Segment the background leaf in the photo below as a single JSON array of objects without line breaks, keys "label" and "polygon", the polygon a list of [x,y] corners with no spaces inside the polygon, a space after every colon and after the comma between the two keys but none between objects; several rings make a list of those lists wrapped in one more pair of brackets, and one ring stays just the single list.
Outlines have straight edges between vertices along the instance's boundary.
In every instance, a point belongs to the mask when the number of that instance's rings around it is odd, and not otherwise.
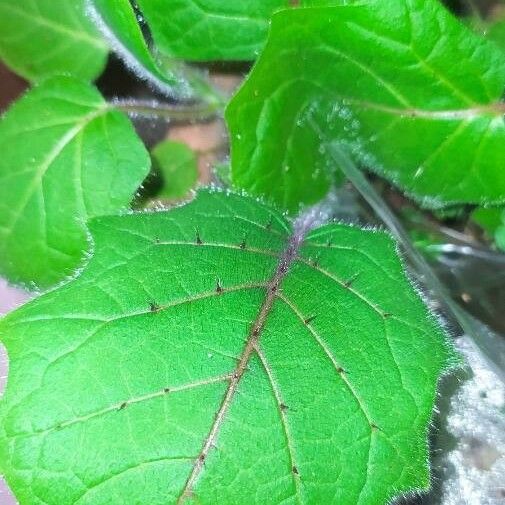
[{"label": "background leaf", "polygon": [[283,503],[379,505],[401,492],[429,485],[426,434],[433,406],[437,378],[453,358],[444,336],[403,273],[393,240],[384,233],[331,224],[308,233],[308,218],[298,223],[294,232],[283,216],[250,198],[204,192],[191,204],[163,213],[97,218],[90,225],[95,247],[92,259],[77,279],[33,301],[0,322],[0,336],[10,355],[10,373],[6,393],[0,404],[0,469],[22,504],[73,505],[120,503],[276,504]]},{"label": "background leaf", "polygon": [[148,80],[157,86],[161,91],[183,97],[191,94],[187,82],[178,74],[175,64],[171,66],[169,61],[163,66],[153,55],[147,45],[131,4],[129,0],[90,0],[94,9],[96,20],[112,44],[115,51],[124,59],[126,64],[135,71],[143,78]]},{"label": "background leaf", "polygon": [[270,18],[274,11],[290,5],[290,0],[236,0],[232,2],[224,2],[220,0],[140,0],[138,4],[150,27],[156,45],[162,52],[177,58],[196,61],[223,60],[252,60],[256,58],[266,39]]},{"label": "background leaf", "polygon": [[33,283],[39,287],[46,287],[62,279],[77,267],[87,247],[86,220],[90,217],[116,212],[127,207],[135,192],[148,173],[150,165],[148,154],[125,116],[109,107],[95,88],[69,77],[56,77],[42,83],[12,106],[0,123],[0,142],[2,149],[0,160],[0,273],[15,283]]},{"label": "background leaf", "polygon": [[500,19],[489,26],[486,31],[486,36],[496,44],[497,44],[500,49],[505,53],[505,19]]},{"label": "background leaf", "polygon": [[185,197],[196,184],[198,177],[198,172],[197,159],[195,153],[185,144],[181,142],[171,141],[163,141],[154,148],[151,153],[154,167],[158,170],[162,177],[162,187],[157,196],[170,199]]},{"label": "background leaf", "polygon": [[489,238],[494,239],[495,245],[501,250],[505,251],[505,208],[477,208],[471,215],[472,220],[483,228]]},{"label": "background leaf", "polygon": [[326,6],[354,3],[349,0],[302,0],[298,2],[291,0],[236,0],[232,2],[224,2],[220,0],[139,0],[138,4],[149,25],[157,48],[162,52],[173,57],[191,61],[248,60],[256,59],[265,43],[272,14],[280,9],[298,6]]},{"label": "background leaf", "polygon": [[504,105],[501,99],[505,83],[505,58],[495,45],[475,35],[454,18],[436,0],[372,0],[363,5],[283,11],[275,15],[267,47],[246,82],[228,107],[227,119],[232,135],[232,175],[235,184],[257,194],[272,194],[276,201],[292,211],[298,204],[315,202],[325,194],[332,180],[330,172],[335,169],[325,151],[324,141],[342,141],[363,165],[383,175],[426,206],[434,207],[457,203],[497,203],[505,201],[505,178],[502,167],[505,151]]},{"label": "background leaf", "polygon": [[85,0],[0,0],[0,57],[18,74],[30,80],[35,81],[56,74],[70,74],[86,80],[93,80],[101,73],[105,65],[108,48],[98,31],[85,14]]}]

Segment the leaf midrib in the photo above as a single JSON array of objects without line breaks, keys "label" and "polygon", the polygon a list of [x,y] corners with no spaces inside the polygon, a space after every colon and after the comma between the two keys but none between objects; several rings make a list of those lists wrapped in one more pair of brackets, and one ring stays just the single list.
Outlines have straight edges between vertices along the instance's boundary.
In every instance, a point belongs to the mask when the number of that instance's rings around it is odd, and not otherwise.
[{"label": "leaf midrib", "polygon": [[83,117],[73,128],[69,129],[65,135],[54,145],[33,175],[32,181],[28,186],[27,190],[20,200],[18,207],[11,213],[11,218],[7,224],[1,227],[7,231],[6,235],[12,234],[15,226],[34,193],[40,185],[45,175],[53,163],[68,145],[95,119],[108,113],[111,109],[109,105],[105,104],[103,106]]},{"label": "leaf midrib", "polygon": [[[258,345],[262,329],[275,301],[279,299],[287,303],[300,320],[304,322],[304,316],[280,291],[281,282],[289,271],[289,266],[298,261],[317,270],[342,286],[346,285],[342,280],[314,265],[298,254],[307,232],[312,228],[308,227],[302,234],[295,232],[290,239],[287,248],[280,258],[277,268],[268,284],[257,283],[227,288],[223,288],[223,292],[252,287],[266,289],[266,297],[252,326],[238,365],[235,369],[226,374],[172,387],[119,402],[95,412],[63,422],[47,430],[19,435],[15,438],[30,436],[68,427],[115,411],[122,411],[131,405],[194,387],[198,387],[221,382],[229,381],[229,386],[223,399],[221,407],[200,453],[194,457],[193,469],[179,498],[179,503],[183,503],[192,496],[192,491],[197,479],[204,468],[205,460],[210,450],[215,447],[215,442],[241,379],[245,373],[250,359],[256,353],[261,360],[262,352]],[[330,355],[329,357],[333,364],[336,372],[345,383],[358,403],[361,411],[370,425],[370,445],[374,434],[381,435],[375,428],[372,419],[360,398],[359,394],[343,375]],[[287,439],[287,449],[294,469],[295,465],[295,452],[286,417],[279,406],[282,425]],[[384,318],[384,311],[351,286],[345,286],[348,291],[362,300]],[[296,471],[291,473],[297,490],[296,500],[303,503],[300,487],[299,476]],[[190,300],[199,300],[205,297],[222,295],[224,293],[210,292],[193,296]],[[275,399],[278,405],[280,396],[275,392],[276,384],[271,373],[267,373],[273,389]],[[187,303],[188,299],[173,302],[159,308],[161,310],[183,303]],[[309,324],[305,324],[313,336],[321,343],[311,329]],[[310,242],[310,245],[329,247],[328,245]],[[169,242],[165,245],[187,245]],[[148,309],[141,314],[149,314]],[[323,344],[322,349],[328,354]],[[236,250],[235,245],[230,246]],[[218,244],[219,248],[224,244]]]},{"label": "leaf midrib", "polygon": [[360,293],[337,278],[315,266],[309,261],[299,255],[300,248],[304,245],[306,235],[318,224],[303,216],[297,221],[304,224],[300,227],[295,223],[295,230],[289,239],[285,251],[280,257],[277,267],[266,287],[266,295],[256,318],[253,322],[247,339],[235,370],[231,372],[231,379],[213,423],[205,440],[198,456],[195,460],[190,474],[177,500],[177,505],[182,505],[193,496],[193,491],[199,477],[205,468],[205,462],[210,452],[216,445],[216,441],[239,384],[247,369],[251,358],[255,353],[260,360],[273,390],[273,394],[280,413],[280,419],[287,442],[287,449],[292,467],[291,475],[295,485],[296,493],[296,499],[299,504],[303,503],[298,471],[295,462],[295,452],[286,417],[280,405],[281,401],[269,366],[258,345],[264,327],[275,302],[279,300],[283,301],[304,325],[316,341],[332,364],[336,373],[342,380],[359,407],[370,429],[370,441],[368,458],[370,454],[373,434],[378,432],[376,425],[373,420],[358,392],[345,376],[345,370],[338,364],[334,355],[329,350],[322,339],[310,326],[295,305],[281,293],[280,288],[283,280],[289,272],[291,266],[298,261],[319,271],[347,289],[351,293],[359,298],[379,314],[381,318],[386,319],[387,315],[376,305]]}]

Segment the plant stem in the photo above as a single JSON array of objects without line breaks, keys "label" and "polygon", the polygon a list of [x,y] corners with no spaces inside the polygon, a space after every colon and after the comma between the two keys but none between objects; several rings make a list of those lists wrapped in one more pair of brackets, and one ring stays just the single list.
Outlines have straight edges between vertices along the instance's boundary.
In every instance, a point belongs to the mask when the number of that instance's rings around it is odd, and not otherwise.
[{"label": "plant stem", "polygon": [[[488,364],[501,380],[505,382],[504,364],[498,355],[490,350],[490,337],[478,327],[475,320],[455,302],[446,288],[441,282],[422,254],[416,249],[402,225],[384,201],[368,181],[363,173],[352,160],[341,145],[334,143],[329,143],[328,151],[334,162],[342,171],[348,179],[399,241],[402,245],[411,262],[426,285],[440,300],[446,307],[460,326],[464,333],[471,337]],[[317,134],[322,138],[322,133],[318,125],[312,122]]]},{"label": "plant stem", "polygon": [[214,119],[222,115],[222,110],[220,104],[204,102],[200,102],[193,104],[176,104],[160,103],[153,101],[128,99],[124,100],[113,100],[110,104],[111,107],[118,109],[128,114],[154,118],[161,118],[171,122],[201,122]]},{"label": "plant stem", "polygon": [[170,72],[180,76],[187,84],[187,86],[191,91],[191,100],[202,102],[209,105],[216,106],[219,110],[224,111],[228,98],[211,83],[206,72],[189,64],[178,62],[161,54],[157,54],[156,58],[162,68],[168,67]]},{"label": "plant stem", "polygon": [[193,89],[196,99],[200,100],[204,103],[215,107],[223,113],[229,99],[215,87],[209,80],[208,76],[201,71],[201,70],[186,66],[184,71],[184,75],[191,88]]}]

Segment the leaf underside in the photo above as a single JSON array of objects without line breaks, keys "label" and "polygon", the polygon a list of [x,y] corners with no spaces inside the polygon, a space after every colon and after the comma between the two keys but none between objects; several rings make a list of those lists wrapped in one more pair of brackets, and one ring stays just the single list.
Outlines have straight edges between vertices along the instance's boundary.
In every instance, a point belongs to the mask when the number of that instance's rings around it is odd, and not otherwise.
[{"label": "leaf underside", "polygon": [[0,406],[0,468],[21,504],[71,505],[123,503],[176,504],[380,504],[405,491],[429,486],[426,433],[434,401],[437,379],[453,358],[442,332],[405,276],[392,239],[384,233],[331,224],[304,234],[271,209],[247,197],[203,192],[192,203],[165,213],[97,218],[89,225],[96,250],[80,277],[24,306],[0,322],[0,337],[11,358],[8,385]]},{"label": "leaf underside", "polygon": [[46,287],[63,279],[77,267],[88,246],[86,220],[91,217],[117,212],[128,206],[135,192],[147,175],[150,167],[149,156],[128,119],[121,113],[110,108],[94,87],[69,77],[55,77],[43,82],[11,107],[0,123],[0,142],[2,149],[0,160],[0,273],[15,283],[33,284],[38,287]]},{"label": "leaf underside", "polygon": [[505,57],[496,46],[474,34],[453,17],[435,0],[369,0],[361,5],[287,10],[275,14],[267,46],[246,82],[228,107],[227,117],[232,139],[232,177],[236,185],[254,193],[270,195],[287,209],[294,210],[301,203],[314,203],[326,193],[332,180],[332,172],[338,169],[325,148],[325,143],[342,142],[363,166],[381,174],[426,206],[435,207],[457,203],[497,203],[505,201],[505,178],[502,165],[505,154],[504,104],[501,99],[505,84]]},{"label": "leaf underside", "polygon": [[85,13],[85,0],[0,0],[0,57],[18,74],[28,79],[36,81],[55,74],[70,74],[80,78],[92,80],[101,73],[105,65],[108,49],[106,44]]}]

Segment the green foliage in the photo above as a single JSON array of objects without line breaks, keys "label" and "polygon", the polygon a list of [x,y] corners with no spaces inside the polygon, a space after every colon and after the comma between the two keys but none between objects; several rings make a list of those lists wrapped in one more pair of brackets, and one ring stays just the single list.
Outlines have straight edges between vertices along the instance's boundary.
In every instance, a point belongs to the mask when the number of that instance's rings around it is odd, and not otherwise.
[{"label": "green foliage", "polygon": [[237,0],[226,2],[219,0],[138,0],[138,5],[148,24],[157,47],[160,51],[172,57],[192,61],[207,61],[226,60],[239,61],[256,59],[266,40],[271,16],[278,10],[293,7],[298,3],[302,6],[336,6],[354,3],[350,0],[303,0],[296,2],[289,0]]},{"label": "green foliage", "polygon": [[486,30],[486,36],[491,40],[505,53],[505,19],[501,18],[490,25]]},{"label": "green foliage", "polygon": [[0,58],[21,76],[34,81],[56,74],[70,74],[83,79],[92,80],[100,74],[105,64],[108,49],[95,26],[85,15],[85,0],[0,0]]},{"label": "green foliage", "polygon": [[289,6],[289,0],[235,0],[231,2],[224,2],[220,0],[139,0],[139,5],[151,29],[157,48],[169,55],[181,59],[201,61],[210,60],[250,60],[255,59],[263,45],[267,35],[269,20],[273,12],[280,8]]},{"label": "green foliage", "polygon": [[13,282],[33,284],[38,287],[46,287],[61,280],[78,266],[84,251],[88,250],[86,220],[93,216],[115,213],[126,207],[149,170],[150,164],[148,154],[125,116],[109,106],[92,86],[69,77],[55,77],[43,82],[12,106],[0,123],[0,142],[2,149],[0,160],[0,273]]},{"label": "green foliage", "polygon": [[253,200],[240,196],[204,192],[192,203],[169,212],[96,218],[90,224],[95,253],[78,278],[36,299],[0,322],[0,336],[10,356],[9,382],[0,406],[0,468],[21,504],[45,503],[50,505],[130,503],[163,504],[273,504],[285,503],[375,505],[385,502],[399,493],[429,486],[426,436],[439,376],[454,358],[443,334],[406,278],[392,239],[384,233],[332,224],[312,230],[306,217],[292,231],[290,223],[278,213]]},{"label": "green foliage", "polygon": [[372,0],[355,6],[286,10],[275,14],[267,46],[246,82],[228,107],[227,116],[232,142],[232,176],[235,184],[257,194],[269,195],[289,210],[295,210],[300,203],[314,203],[327,192],[335,169],[322,141],[344,143],[358,162],[386,177],[427,207],[437,207],[458,203],[497,203],[505,201],[505,178],[502,164],[505,154],[504,106],[501,97],[505,83],[505,57],[495,45],[475,35],[454,18],[435,0]]},{"label": "green foliage", "polygon": [[505,209],[501,208],[477,208],[472,214],[473,221],[480,225],[491,239],[493,239],[497,248],[505,251]]},{"label": "green foliage", "polygon": [[187,195],[190,190],[195,186],[198,176],[198,172],[197,159],[195,153],[185,144],[181,142],[171,141],[163,141],[156,146],[151,152],[154,168],[158,170],[162,177],[163,182],[162,187],[158,195],[159,197],[171,199],[181,198]]},{"label": "green foliage", "polygon": [[148,79],[162,89],[167,89],[177,95],[187,95],[189,91],[185,82],[178,77],[174,69],[161,66],[160,62],[155,59],[147,45],[137,20],[135,13],[129,0],[91,0],[93,6],[100,21],[114,43],[114,48],[124,57],[126,62],[144,78]]},{"label": "green foliage", "polygon": [[495,243],[498,249],[505,252],[505,220],[504,223],[496,230],[495,237]]}]

